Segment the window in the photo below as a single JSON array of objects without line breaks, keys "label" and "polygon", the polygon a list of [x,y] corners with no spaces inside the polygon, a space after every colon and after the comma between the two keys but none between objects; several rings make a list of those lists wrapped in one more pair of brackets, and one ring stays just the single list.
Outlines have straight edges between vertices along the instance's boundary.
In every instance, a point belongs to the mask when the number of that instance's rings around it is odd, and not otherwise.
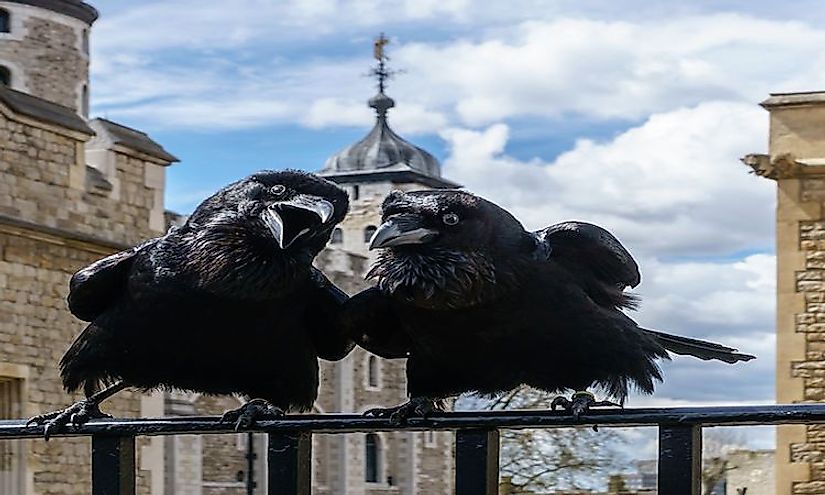
[{"label": "window", "polygon": [[436,447],[437,445],[437,439],[436,434],[435,432],[430,430],[425,432],[425,447],[430,448]]},{"label": "window", "polygon": [[84,84],[82,87],[81,102],[81,110],[83,117],[87,117],[89,113],[89,93],[88,86]]},{"label": "window", "polygon": [[375,483],[379,482],[380,478],[380,472],[381,468],[380,463],[380,457],[381,453],[380,440],[377,434],[373,433],[366,434],[365,445],[365,481]]},{"label": "window", "polygon": [[341,244],[343,241],[343,232],[341,228],[335,228],[332,233],[331,242],[333,244]]},{"label": "window", "polygon": [[[22,440],[0,441],[0,491],[5,495],[16,495],[24,493],[24,472],[25,466]],[[22,405],[22,380],[13,378],[0,377],[0,420],[9,419],[16,419],[23,416]]]},{"label": "window", "polygon": [[360,189],[359,185],[354,185],[352,191],[353,195],[352,199],[354,200],[358,200],[360,197]]},{"label": "window", "polygon": [[369,243],[372,237],[377,230],[377,226],[369,226],[365,228],[364,233],[364,241],[365,243]]},{"label": "window", "polygon": [[11,86],[11,72],[8,68],[4,66],[0,66],[0,85],[7,86]]},{"label": "window", "polygon": [[82,48],[84,53],[88,55],[90,47],[89,40],[89,31],[88,29],[84,29],[82,35]]},{"label": "window", "polygon": [[0,9],[0,33],[9,33],[11,30],[11,24],[10,13],[4,9]]},{"label": "window", "polygon": [[368,366],[367,364],[368,378],[367,383],[369,388],[379,388],[379,362],[377,357],[371,354],[368,358]]}]

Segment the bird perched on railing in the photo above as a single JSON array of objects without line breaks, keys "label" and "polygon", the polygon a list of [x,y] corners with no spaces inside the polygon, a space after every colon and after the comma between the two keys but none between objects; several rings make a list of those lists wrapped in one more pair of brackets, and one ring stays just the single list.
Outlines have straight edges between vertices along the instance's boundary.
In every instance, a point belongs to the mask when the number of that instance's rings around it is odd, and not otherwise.
[{"label": "bird perched on railing", "polygon": [[[46,435],[71,422],[77,424],[102,415],[98,403],[125,388],[150,389],[173,388],[212,394],[243,394],[256,399],[224,416],[244,427],[260,416],[277,415],[288,409],[305,410],[312,406],[318,390],[318,357],[335,361],[345,356],[354,345],[337,326],[339,312],[347,296],[310,264],[329,239],[332,231],[348,212],[348,195],[332,183],[314,175],[290,170],[260,172],[223,188],[200,204],[183,226],[171,228],[167,234],[98,261],[76,273],[71,279],[68,303],[72,314],[89,323],[59,362],[63,385],[69,393],[82,388],[87,398],[66,409],[34,417],[30,422],[47,423]],[[98,391],[101,384],[109,387]]]},{"label": "bird perched on railing", "polygon": [[572,399],[560,396],[552,403],[578,415],[595,405],[616,405],[608,401],[596,402],[590,387],[601,389],[612,399],[622,404],[632,386],[649,395],[662,374],[655,360],[670,358],[668,352],[733,363],[754,358],[722,345],[641,328],[621,311],[634,305],[635,299],[624,290],[641,282],[637,264],[615,237],[596,225],[570,221],[529,233],[510,213],[488,201],[462,190],[392,192],[382,204],[383,223],[371,238],[370,249],[383,249],[368,275],[377,285],[354,296],[345,305],[343,319],[359,345],[384,358],[407,358],[408,403],[392,408],[371,410],[372,415],[388,415],[399,421],[411,415],[422,415],[437,408],[440,399],[466,392],[496,394],[524,384],[553,393],[575,390]]}]

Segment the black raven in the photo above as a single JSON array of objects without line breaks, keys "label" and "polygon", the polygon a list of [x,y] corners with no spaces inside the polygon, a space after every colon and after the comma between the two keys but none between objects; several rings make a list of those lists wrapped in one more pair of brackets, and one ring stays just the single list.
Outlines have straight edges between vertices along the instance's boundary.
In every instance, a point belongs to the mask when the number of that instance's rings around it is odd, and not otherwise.
[{"label": "black raven", "polygon": [[398,420],[432,411],[443,398],[467,392],[493,395],[524,384],[553,393],[575,390],[572,401],[560,396],[555,402],[578,415],[590,406],[613,404],[596,401],[587,389],[594,386],[622,404],[631,385],[648,395],[654,391],[654,380],[662,380],[656,359],[669,359],[668,352],[733,363],[754,358],[717,344],[641,328],[620,310],[634,306],[635,299],[623,290],[641,282],[636,262],[614,236],[598,226],[581,222],[565,222],[537,232],[528,232],[509,212],[473,194],[457,190],[393,192],[382,202],[383,223],[371,239],[370,247],[383,249],[367,276],[377,284],[347,301],[342,318],[358,345],[384,358],[407,358],[408,403],[394,408],[372,410],[371,414],[388,415]]},{"label": "black raven", "polygon": [[[243,426],[262,414],[278,414],[287,409],[304,410],[312,406],[318,391],[318,357],[331,360],[343,358],[355,344],[340,330],[338,315],[347,296],[310,264],[319,251],[324,248],[335,225],[343,219],[349,207],[346,193],[329,181],[303,171],[262,171],[225,187],[201,203],[183,226],[171,228],[166,235],[100,260],[77,272],[71,279],[68,305],[74,316],[91,323],[77,337],[59,364],[64,387],[69,393],[82,388],[87,398],[64,410],[35,417],[30,422],[47,423],[46,435],[69,422],[77,424],[102,415],[97,404],[128,386],[140,389],[173,388],[212,394],[243,394],[257,399],[224,417]],[[110,387],[98,391],[101,383]]]}]

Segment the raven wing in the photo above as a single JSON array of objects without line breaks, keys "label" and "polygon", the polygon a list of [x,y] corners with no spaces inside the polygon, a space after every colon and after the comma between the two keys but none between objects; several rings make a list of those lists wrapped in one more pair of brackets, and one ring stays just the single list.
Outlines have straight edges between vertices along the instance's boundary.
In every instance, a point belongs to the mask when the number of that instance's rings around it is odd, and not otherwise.
[{"label": "raven wing", "polygon": [[[613,235],[604,229],[592,224],[574,221],[561,223],[533,233],[537,240],[536,257],[542,261],[553,261],[563,266],[581,282],[586,293],[598,304],[615,309],[633,306],[636,301],[634,297],[623,292],[625,288],[637,286],[640,282],[640,274],[637,264],[630,254]],[[642,332],[667,350],[676,354],[689,355],[705,360],[718,360],[729,363],[752,360],[754,356],[740,353],[735,349],[711,342],[669,334],[639,327]]]},{"label": "raven wing", "polygon": [[130,249],[116,253],[97,261],[75,273],[70,280],[69,286],[68,305],[71,313],[81,320],[91,322],[110,307],[121,295],[126,286],[127,279],[138,253],[152,247],[161,238],[155,238],[146,241]]},{"label": "raven wing", "polygon": [[359,346],[381,357],[389,359],[400,358],[407,358],[412,348],[412,343],[407,334],[403,332],[399,319],[393,308],[391,299],[374,286],[361,292],[352,297],[345,305],[343,316],[343,321],[347,331]]},{"label": "raven wing", "polygon": [[619,241],[608,231],[598,226],[584,222],[570,221],[557,224],[533,233],[537,243],[535,255],[539,261],[551,261],[559,264],[581,281],[585,290],[592,299],[600,305],[615,308],[632,307],[635,302],[633,297],[623,292],[625,288],[637,286],[640,282],[640,275],[637,263]]},{"label": "raven wing", "polygon": [[342,324],[341,317],[344,304],[350,297],[332,282],[319,270],[312,268],[312,275],[313,287],[308,295],[310,303],[307,308],[304,320],[317,353],[320,358],[334,361],[342,359],[353,349],[354,343],[345,330]]}]

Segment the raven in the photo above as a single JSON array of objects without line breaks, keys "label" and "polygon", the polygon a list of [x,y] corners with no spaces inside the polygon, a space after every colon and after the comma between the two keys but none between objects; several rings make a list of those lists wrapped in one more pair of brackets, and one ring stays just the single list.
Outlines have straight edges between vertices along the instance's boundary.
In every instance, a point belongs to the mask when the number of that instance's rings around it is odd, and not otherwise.
[{"label": "raven", "polygon": [[244,427],[262,415],[277,415],[288,409],[305,410],[313,406],[318,386],[318,359],[341,360],[355,345],[339,326],[339,312],[348,297],[311,264],[328,241],[334,227],[348,213],[348,195],[328,180],[301,171],[262,171],[227,186],[201,203],[183,226],[173,227],[164,235],[98,261],[79,271],[71,278],[68,305],[72,314],[90,324],[80,333],[60,361],[60,374],[66,392],[83,389],[87,398],[63,410],[34,417],[29,422],[46,423],[46,436],[69,423],[81,424],[91,418],[105,416],[98,408],[100,402],[128,386],[143,390],[170,388],[213,394],[243,394],[255,399],[223,417]]},{"label": "raven", "polygon": [[597,402],[587,389],[594,386],[622,404],[631,386],[649,395],[654,389],[654,381],[662,379],[656,359],[669,359],[669,352],[733,363],[754,358],[722,345],[641,328],[620,310],[634,306],[635,298],[623,291],[641,282],[637,264],[615,237],[598,226],[581,222],[564,222],[537,232],[527,232],[513,215],[491,202],[461,190],[434,190],[403,193],[394,190],[382,203],[382,224],[370,240],[370,249],[383,249],[367,276],[377,283],[346,302],[341,320],[358,345],[384,358],[406,358],[409,402],[397,407],[369,411],[371,415],[388,416],[397,421],[439,409],[442,399],[469,391],[491,396],[524,384],[553,393],[574,390],[572,401],[559,395],[552,407],[562,406],[577,416],[593,405],[620,405],[605,401]]}]

